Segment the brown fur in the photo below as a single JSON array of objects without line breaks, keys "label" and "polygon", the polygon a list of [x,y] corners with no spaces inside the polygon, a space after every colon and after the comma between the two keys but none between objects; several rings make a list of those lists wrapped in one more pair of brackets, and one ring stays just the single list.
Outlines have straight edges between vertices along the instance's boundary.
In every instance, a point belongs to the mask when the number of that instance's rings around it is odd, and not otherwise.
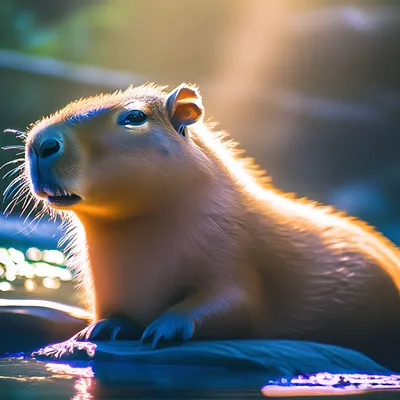
[{"label": "brown fur", "polygon": [[[65,218],[70,218],[82,235],[73,243],[88,262],[75,261],[73,267],[81,272],[81,281],[97,319],[123,315],[133,319],[143,328],[168,309],[190,315],[195,325],[195,337],[208,338],[258,337],[295,338],[354,345],[366,331],[379,331],[373,340],[398,327],[393,321],[399,319],[400,255],[394,245],[366,224],[310,201],[277,191],[252,161],[241,157],[241,152],[223,134],[215,132],[201,119],[189,129],[189,139],[184,140],[173,130],[165,108],[168,93],[154,85],[147,85],[122,92],[80,100],[34,125],[27,136],[27,147],[36,140],[56,134],[66,141],[65,152],[54,166],[54,173],[67,190],[83,197],[84,201],[68,210],[58,208]],[[132,137],[115,127],[114,114],[135,103],[150,115],[150,126],[132,133],[151,141],[131,145]],[[85,118],[83,114],[105,107],[107,112]],[[158,132],[157,140],[147,139],[152,132]],[[197,90],[196,95],[194,101],[201,102]]]}]

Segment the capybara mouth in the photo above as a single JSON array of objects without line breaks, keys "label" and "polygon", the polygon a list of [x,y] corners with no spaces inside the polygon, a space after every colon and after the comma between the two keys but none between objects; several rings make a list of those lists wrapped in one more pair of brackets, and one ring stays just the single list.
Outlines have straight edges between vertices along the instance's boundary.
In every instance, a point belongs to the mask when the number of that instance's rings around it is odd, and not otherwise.
[{"label": "capybara mouth", "polygon": [[47,202],[51,205],[56,206],[69,206],[74,205],[78,203],[82,200],[80,196],[74,194],[70,194],[68,195],[50,196],[50,194],[47,198]]}]

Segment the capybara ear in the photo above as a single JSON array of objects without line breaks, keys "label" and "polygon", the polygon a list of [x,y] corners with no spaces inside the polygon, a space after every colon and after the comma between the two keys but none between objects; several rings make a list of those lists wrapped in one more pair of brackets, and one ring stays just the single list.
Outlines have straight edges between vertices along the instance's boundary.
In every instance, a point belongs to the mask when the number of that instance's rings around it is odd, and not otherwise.
[{"label": "capybara ear", "polygon": [[177,132],[184,136],[186,135],[186,126],[193,124],[201,118],[204,112],[201,96],[196,88],[185,84],[181,84],[169,93],[166,102],[166,107],[170,121]]}]

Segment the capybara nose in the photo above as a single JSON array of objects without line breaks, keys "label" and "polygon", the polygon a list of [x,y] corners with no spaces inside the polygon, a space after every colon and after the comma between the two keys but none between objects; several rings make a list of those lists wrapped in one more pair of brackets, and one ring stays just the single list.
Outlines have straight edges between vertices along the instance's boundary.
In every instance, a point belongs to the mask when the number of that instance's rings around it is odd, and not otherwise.
[{"label": "capybara nose", "polygon": [[52,138],[48,138],[48,139],[43,140],[40,144],[38,148],[38,153],[39,157],[43,158],[47,158],[60,152],[61,148],[61,146],[60,142],[56,139]]}]

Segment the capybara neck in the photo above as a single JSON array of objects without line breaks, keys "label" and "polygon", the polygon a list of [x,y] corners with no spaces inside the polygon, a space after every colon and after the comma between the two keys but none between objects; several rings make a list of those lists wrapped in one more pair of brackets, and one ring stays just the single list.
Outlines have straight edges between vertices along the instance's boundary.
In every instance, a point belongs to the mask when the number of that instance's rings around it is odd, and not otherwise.
[{"label": "capybara neck", "polygon": [[[171,287],[187,286],[183,283],[205,278],[207,268],[197,269],[197,263],[192,262],[193,254],[203,253],[202,257],[212,257],[212,253],[218,251],[218,246],[226,241],[235,240],[231,235],[235,223],[240,223],[239,215],[243,213],[241,199],[233,180],[210,155],[208,161],[211,173],[206,177],[203,170],[201,179],[188,181],[171,193],[156,202],[154,207],[149,207],[139,214],[122,218],[103,217],[85,213],[75,213],[84,228],[89,263],[92,267],[92,284],[95,292],[102,295],[94,297],[96,314],[96,319],[103,319],[116,314],[126,316],[145,326],[162,310],[166,302],[173,303],[172,297],[179,296],[179,289],[176,293]],[[207,253],[207,249],[214,243],[216,247],[214,251]],[[226,236],[219,244],[217,240],[222,235]],[[215,230],[210,228],[214,222]]]}]

